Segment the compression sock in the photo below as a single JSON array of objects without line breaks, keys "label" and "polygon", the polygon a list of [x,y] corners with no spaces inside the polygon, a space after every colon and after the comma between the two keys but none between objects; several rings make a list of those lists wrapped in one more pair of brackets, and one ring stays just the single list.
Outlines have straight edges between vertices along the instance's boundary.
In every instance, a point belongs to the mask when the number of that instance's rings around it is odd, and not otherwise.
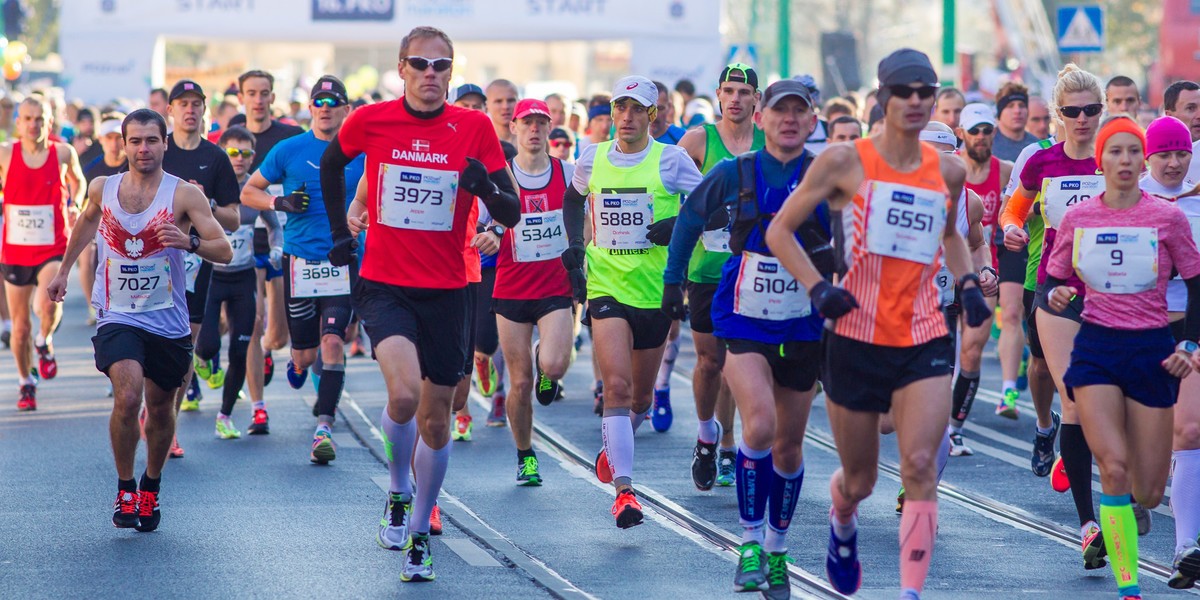
[{"label": "compression sock", "polygon": [[1175,525],[1176,553],[1185,547],[1197,544],[1197,538],[1200,533],[1200,449],[1177,451],[1173,453],[1174,463],[1171,486],[1170,506],[1175,517]]},{"label": "compression sock", "polygon": [[1110,564],[1121,596],[1135,596],[1140,594],[1138,583],[1138,540],[1136,520],[1132,508],[1130,495],[1112,496],[1101,494],[1101,527]]},{"label": "compression sock", "polygon": [[1092,498],[1092,455],[1081,426],[1077,424],[1062,424],[1060,431],[1060,453],[1069,482],[1071,491],[1076,507],[1080,524],[1085,524],[1096,519]]},{"label": "compression sock", "polygon": [[778,553],[786,551],[786,537],[790,522],[794,513],[802,485],[804,473],[804,462],[795,473],[783,473],[775,466],[769,495],[767,519],[767,529],[763,546],[765,551]]},{"label": "compression sock", "polygon": [[771,489],[773,476],[773,468],[770,448],[763,450],[750,449],[743,440],[739,445],[735,469],[736,484],[739,512],[739,520],[743,528],[742,543],[757,542],[761,544],[764,540],[764,530],[765,514]]},{"label": "compression sock", "polygon": [[318,416],[334,416],[343,388],[345,375],[344,364],[332,363],[324,363],[323,372],[318,383],[317,406]]},{"label": "compression sock", "polygon": [[386,405],[383,410],[380,422],[386,456],[389,462],[390,484],[390,493],[412,494],[412,485],[410,477],[410,463],[412,458],[414,445],[418,434],[415,419],[411,419],[402,425],[391,420]]},{"label": "compression sock", "polygon": [[603,447],[614,476],[614,483],[620,485],[632,483],[632,465],[634,450],[634,433],[629,414],[629,409],[617,409],[605,409],[602,421],[602,431]]},{"label": "compression sock", "polygon": [[450,456],[452,444],[446,443],[442,448],[435,450],[429,447],[423,439],[418,438],[413,463],[413,470],[416,478],[420,483],[414,496],[413,511],[413,526],[411,530],[421,534],[427,534],[430,530],[430,517],[446,473]]},{"label": "compression sock", "polygon": [[670,340],[666,343],[662,359],[655,383],[654,390],[670,389],[670,378],[680,347],[680,341],[678,337],[674,340]]},{"label": "compression sock", "polygon": [[653,408],[653,405],[644,412],[635,412],[631,410],[629,412],[632,428],[635,433],[641,425],[647,421],[646,416],[650,413]]},{"label": "compression sock", "polygon": [[928,571],[932,554],[937,527],[938,509],[936,500],[932,501],[909,500],[905,502],[900,525],[900,577],[902,590],[912,589],[918,593],[922,590]]},{"label": "compression sock", "polygon": [[950,444],[950,427],[946,427],[941,442],[938,447],[936,459],[937,475],[937,481],[940,483],[949,458]]},{"label": "compression sock", "polygon": [[710,444],[717,442],[720,431],[715,417],[705,421],[699,421],[697,438],[701,443]]},{"label": "compression sock", "polygon": [[969,416],[978,389],[980,378],[980,372],[961,370],[958,375],[953,386],[952,401],[951,423],[960,428]]}]

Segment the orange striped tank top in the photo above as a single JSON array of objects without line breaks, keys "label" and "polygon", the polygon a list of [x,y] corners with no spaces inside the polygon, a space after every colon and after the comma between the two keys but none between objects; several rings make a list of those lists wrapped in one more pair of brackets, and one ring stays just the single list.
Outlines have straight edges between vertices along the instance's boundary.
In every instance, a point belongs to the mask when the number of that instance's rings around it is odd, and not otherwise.
[{"label": "orange striped tank top", "polygon": [[948,189],[941,174],[939,152],[922,141],[921,165],[912,172],[900,172],[891,167],[878,153],[871,138],[861,138],[854,143],[864,170],[864,179],[851,204],[842,211],[843,231],[850,233],[845,253],[848,270],[840,285],[853,294],[861,307],[838,319],[833,333],[863,342],[889,347],[912,347],[949,334],[941,311],[935,277],[942,263],[941,237],[950,204]]}]

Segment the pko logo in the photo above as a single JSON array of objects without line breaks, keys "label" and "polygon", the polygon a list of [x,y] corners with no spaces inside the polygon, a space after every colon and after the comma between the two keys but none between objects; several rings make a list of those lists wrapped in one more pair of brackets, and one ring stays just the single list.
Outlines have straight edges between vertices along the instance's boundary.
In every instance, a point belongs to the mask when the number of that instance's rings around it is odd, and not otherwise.
[{"label": "pko logo", "polygon": [[417,173],[405,172],[401,172],[401,181],[411,183],[421,183],[422,179],[421,174]]},{"label": "pko logo", "polygon": [[1077,181],[1065,181],[1061,182],[1060,189],[1063,190],[1081,190],[1081,182],[1076,180]]},{"label": "pko logo", "polygon": [[771,263],[761,263],[757,265],[757,267],[759,272],[768,273],[778,273],[778,265]]},{"label": "pko logo", "polygon": [[1097,234],[1096,239],[1096,243],[1101,244],[1114,244],[1118,243],[1118,233],[1103,233],[1101,234]]},{"label": "pko logo", "polygon": [[603,199],[603,208],[621,208],[621,199]]},{"label": "pko logo", "polygon": [[138,274],[139,270],[137,265],[120,265],[120,272],[123,274]]},{"label": "pko logo", "polygon": [[892,201],[895,202],[904,204],[913,205],[915,201],[915,197],[912,193],[906,192],[896,191],[893,192]]},{"label": "pko logo", "polygon": [[527,217],[525,221],[525,225],[542,225],[542,217]]}]

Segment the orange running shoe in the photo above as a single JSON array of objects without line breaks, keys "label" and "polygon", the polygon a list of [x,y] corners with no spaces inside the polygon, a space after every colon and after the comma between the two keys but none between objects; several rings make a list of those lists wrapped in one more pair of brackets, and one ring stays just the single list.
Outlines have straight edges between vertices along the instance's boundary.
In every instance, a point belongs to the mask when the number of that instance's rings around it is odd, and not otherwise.
[{"label": "orange running shoe", "polygon": [[430,535],[441,535],[443,531],[443,526],[439,508],[437,504],[435,504],[431,512],[430,519]]},{"label": "orange running shoe", "polygon": [[1062,458],[1060,455],[1054,464],[1051,481],[1053,489],[1060,493],[1064,493],[1070,489],[1070,485]]},{"label": "orange running shoe", "polygon": [[616,523],[619,528],[626,529],[643,523],[643,515],[642,508],[636,499],[635,492],[631,489],[626,489],[618,494],[614,502],[611,512],[616,517]]}]

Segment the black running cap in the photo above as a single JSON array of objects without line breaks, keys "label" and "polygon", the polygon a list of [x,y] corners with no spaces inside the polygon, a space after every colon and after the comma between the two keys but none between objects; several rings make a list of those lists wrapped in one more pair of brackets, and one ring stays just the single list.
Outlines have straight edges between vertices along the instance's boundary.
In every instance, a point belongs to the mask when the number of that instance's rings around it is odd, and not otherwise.
[{"label": "black running cap", "polygon": [[920,51],[908,48],[904,48],[896,51],[884,58],[878,65],[877,77],[881,87],[895,85],[908,85],[914,83],[922,83],[933,85],[938,84],[938,77],[928,56]]},{"label": "black running cap", "polygon": [[343,103],[348,103],[348,95],[344,84],[338,77],[331,75],[325,75],[316,81],[310,91],[310,101],[321,96],[329,96]]},{"label": "black running cap", "polygon": [[168,102],[171,102],[187,93],[193,93],[198,95],[203,99],[207,99],[200,85],[190,79],[182,79],[175,84],[168,95]]}]

